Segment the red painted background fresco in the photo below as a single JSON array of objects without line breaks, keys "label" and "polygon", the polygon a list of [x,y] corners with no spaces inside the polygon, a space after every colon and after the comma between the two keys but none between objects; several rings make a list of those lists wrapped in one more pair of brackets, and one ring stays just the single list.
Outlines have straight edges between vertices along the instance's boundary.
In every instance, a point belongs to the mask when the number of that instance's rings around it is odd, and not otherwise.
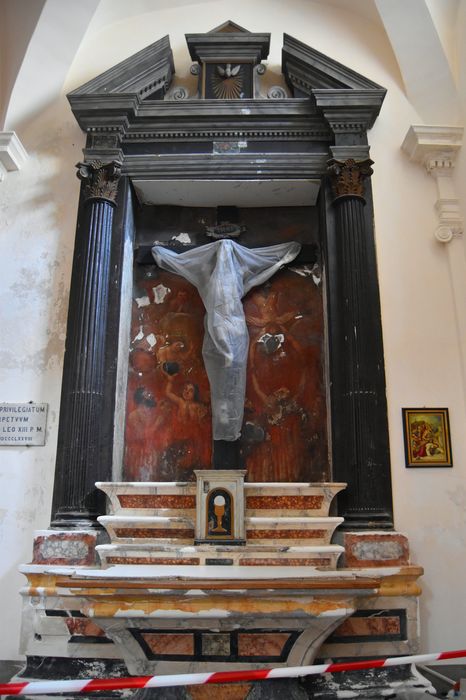
[{"label": "red painted background fresco", "polygon": [[[329,479],[327,423],[323,352],[323,314],[322,291],[318,270],[303,266],[280,271],[270,282],[250,292],[243,302],[250,335],[247,394],[241,444],[241,452],[249,481],[321,481]],[[139,481],[193,480],[193,469],[211,468],[211,419],[209,386],[202,359],[204,306],[195,288],[182,278],[161,270],[154,265],[136,265],[135,272],[127,403],[124,479]]]}]

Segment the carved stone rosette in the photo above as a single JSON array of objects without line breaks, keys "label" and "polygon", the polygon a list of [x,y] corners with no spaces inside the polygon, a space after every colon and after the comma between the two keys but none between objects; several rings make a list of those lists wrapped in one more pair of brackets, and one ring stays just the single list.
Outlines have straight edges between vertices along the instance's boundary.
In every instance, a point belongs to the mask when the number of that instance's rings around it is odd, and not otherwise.
[{"label": "carved stone rosette", "polygon": [[370,159],[359,161],[350,158],[344,161],[340,161],[335,159],[328,160],[328,170],[330,174],[335,197],[355,197],[364,200],[364,179],[371,176],[373,172],[371,166],[374,162]]},{"label": "carved stone rosette", "polygon": [[121,163],[115,160],[107,163],[98,160],[87,162],[79,162],[76,166],[78,170],[77,175],[79,179],[85,181],[85,196],[86,200],[98,199],[103,200],[115,206],[119,180],[121,176]]}]

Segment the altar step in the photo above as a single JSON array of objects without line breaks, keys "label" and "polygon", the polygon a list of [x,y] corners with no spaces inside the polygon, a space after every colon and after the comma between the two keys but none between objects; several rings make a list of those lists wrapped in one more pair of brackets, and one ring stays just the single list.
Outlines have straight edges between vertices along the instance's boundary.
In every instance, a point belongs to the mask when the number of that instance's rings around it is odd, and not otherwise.
[{"label": "altar step", "polygon": [[[248,543],[263,544],[272,544],[278,541],[283,545],[328,545],[336,527],[343,522],[343,518],[335,517],[285,517],[277,514],[273,517],[245,517],[246,539]],[[112,542],[130,544],[139,541],[153,544],[161,542],[169,544],[193,544],[195,539],[195,527],[193,518],[174,516],[144,516],[118,515],[116,516],[102,516],[98,518],[100,523],[107,531]]]},{"label": "altar step", "polygon": [[[185,516],[194,521],[196,508],[196,483],[192,482],[97,482],[96,486],[108,496],[110,515],[153,516]],[[275,516],[308,517],[306,516],[328,517],[330,505],[335,495],[347,486],[343,483],[246,483],[244,485],[245,509],[246,517]]]},{"label": "altar step", "polygon": [[100,482],[96,485],[107,494],[109,501],[109,514],[98,519],[109,535],[111,544],[99,545],[97,551],[104,565],[121,564],[202,565],[275,566],[310,566],[334,570],[343,547],[330,544],[334,530],[344,519],[328,516],[332,498],[346,486],[339,483],[312,484],[308,483],[244,483],[245,519],[245,546],[240,546],[229,543],[195,544],[196,514],[196,484],[189,482],[147,482],[143,483],[123,482]]},{"label": "altar step", "polygon": [[166,544],[123,544],[115,543],[97,546],[97,550],[103,566],[122,564],[134,565],[141,564],[187,566],[198,565],[202,566],[279,567],[287,566],[300,567],[317,567],[324,570],[335,570],[339,556],[344,550],[340,545],[304,546],[285,546],[249,545],[243,547],[224,545],[211,545],[181,546]]}]

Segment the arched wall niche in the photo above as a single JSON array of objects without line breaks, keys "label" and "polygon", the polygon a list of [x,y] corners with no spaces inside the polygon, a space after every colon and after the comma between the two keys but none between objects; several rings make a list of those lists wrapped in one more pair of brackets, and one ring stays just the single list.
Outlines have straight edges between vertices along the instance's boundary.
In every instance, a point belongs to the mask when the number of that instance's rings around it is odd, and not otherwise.
[{"label": "arched wall niche", "polygon": [[[381,86],[286,34],[282,51],[283,84],[267,94],[261,92],[262,61],[267,57],[270,35],[250,32],[229,21],[207,33],[187,35],[188,46],[199,80],[198,94],[189,98],[182,88],[172,89],[174,62],[168,36],[163,38],[70,93],[68,97],[77,122],[87,134],[85,159],[77,171],[82,181],[68,323],[54,498],[54,527],[91,525],[103,510],[93,482],[111,480],[122,459],[125,385],[129,328],[129,280],[133,262],[145,264],[150,248],[140,235],[141,212],[151,206],[173,204],[173,193],[184,203],[244,207],[277,204],[309,209],[311,238],[303,248],[300,262],[314,264],[319,257],[325,270],[329,423],[332,468],[319,476],[349,483],[338,506],[348,528],[392,528],[391,490],[380,309],[374,245],[368,133],[378,114],[386,92]],[[221,66],[223,79],[230,80],[229,69],[243,76],[242,99],[209,91],[206,77]],[[214,444],[213,463],[215,468],[241,466],[235,445]],[[320,478],[310,470],[308,480]]]}]

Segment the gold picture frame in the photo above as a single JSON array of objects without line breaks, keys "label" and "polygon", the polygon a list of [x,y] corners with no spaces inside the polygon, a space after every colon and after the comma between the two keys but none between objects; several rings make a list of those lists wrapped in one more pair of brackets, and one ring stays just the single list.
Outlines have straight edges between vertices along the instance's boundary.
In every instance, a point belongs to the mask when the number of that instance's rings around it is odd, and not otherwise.
[{"label": "gold picture frame", "polygon": [[406,468],[439,467],[453,467],[448,408],[402,408],[403,428],[405,451]]}]

